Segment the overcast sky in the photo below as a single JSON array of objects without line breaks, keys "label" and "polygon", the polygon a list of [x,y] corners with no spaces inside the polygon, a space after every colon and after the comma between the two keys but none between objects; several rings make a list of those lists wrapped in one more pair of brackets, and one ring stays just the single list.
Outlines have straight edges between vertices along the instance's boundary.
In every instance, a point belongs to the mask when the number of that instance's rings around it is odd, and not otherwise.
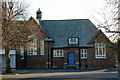
[{"label": "overcast sky", "polygon": [[38,9],[39,8],[41,9],[42,13],[42,20],[59,20],[63,19],[61,20],[66,19],[89,19],[94,23],[95,23],[93,19],[92,14],[94,15],[98,9],[99,10],[102,6],[103,7],[105,2],[103,1],[105,0],[27,0],[27,3],[31,6],[29,7],[30,15],[31,16],[36,17],[36,12]]}]

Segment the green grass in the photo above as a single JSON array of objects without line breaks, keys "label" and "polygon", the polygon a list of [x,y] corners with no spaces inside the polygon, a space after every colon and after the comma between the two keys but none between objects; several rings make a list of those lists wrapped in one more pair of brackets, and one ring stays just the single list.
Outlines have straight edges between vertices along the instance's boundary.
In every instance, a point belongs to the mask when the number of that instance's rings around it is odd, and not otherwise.
[{"label": "green grass", "polygon": [[2,75],[12,75],[23,74],[30,73],[28,72],[12,72],[10,73],[2,73]]}]

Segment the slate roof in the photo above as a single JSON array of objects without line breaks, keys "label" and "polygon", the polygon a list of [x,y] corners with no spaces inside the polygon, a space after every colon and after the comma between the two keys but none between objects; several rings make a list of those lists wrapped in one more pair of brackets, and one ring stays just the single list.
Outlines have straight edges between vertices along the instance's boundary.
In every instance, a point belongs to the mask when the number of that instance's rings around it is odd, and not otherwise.
[{"label": "slate roof", "polygon": [[78,19],[76,20],[44,20],[40,22],[40,24],[43,29],[44,30],[46,31],[54,42],[54,46],[57,47],[66,47],[68,44],[68,39],[71,37],[75,37],[79,38],[79,46],[86,46],[87,44],[98,32],[99,31],[92,22],[88,19]]}]

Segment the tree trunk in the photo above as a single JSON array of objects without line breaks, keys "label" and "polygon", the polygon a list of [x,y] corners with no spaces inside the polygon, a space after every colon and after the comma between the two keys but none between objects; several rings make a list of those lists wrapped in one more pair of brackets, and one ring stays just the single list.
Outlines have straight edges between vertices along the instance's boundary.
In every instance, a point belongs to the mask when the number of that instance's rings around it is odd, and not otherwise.
[{"label": "tree trunk", "polygon": [[5,49],[6,62],[6,73],[11,73],[11,69],[10,62],[10,50],[7,46]]}]

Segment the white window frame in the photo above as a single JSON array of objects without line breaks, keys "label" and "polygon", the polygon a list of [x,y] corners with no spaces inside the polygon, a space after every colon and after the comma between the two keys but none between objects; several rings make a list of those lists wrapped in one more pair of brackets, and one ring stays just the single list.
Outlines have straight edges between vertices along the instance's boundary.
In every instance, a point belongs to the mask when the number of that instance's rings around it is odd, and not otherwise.
[{"label": "white window frame", "polygon": [[[100,59],[106,59],[106,45],[103,43],[95,43],[95,58]],[[102,55],[100,55],[99,51],[100,53],[100,49],[101,49]],[[104,49],[104,56],[103,53],[103,47]],[[101,45],[101,46],[100,47],[100,45]],[[98,53],[97,54],[97,52],[98,52]]]},{"label": "white window frame", "polygon": [[21,59],[24,59],[24,47],[22,46],[20,47],[21,53],[20,55],[23,56],[19,58]]},{"label": "white window frame", "polygon": [[[55,57],[64,57],[64,51],[62,50],[53,50],[53,56]],[[60,52],[62,51],[62,56],[61,56]],[[60,51],[59,52],[59,53],[56,52]],[[55,51],[56,53],[54,53]],[[56,54],[56,56],[54,55]]]},{"label": "white window frame", "polygon": [[[28,47],[27,49],[27,55],[37,55],[37,47],[36,48],[36,53],[35,50],[35,46],[37,46],[37,39],[36,38],[34,35],[29,35],[31,36],[28,36],[29,41],[30,40],[27,45],[29,48],[30,46],[30,51]],[[31,51],[31,45],[33,47],[33,51]],[[33,43],[31,43],[31,40],[33,40]],[[34,43],[35,41],[36,43]],[[29,44],[30,44],[30,45],[29,46]]]},{"label": "white window frame", "polygon": [[[87,49],[81,49],[81,59],[87,59]],[[82,56],[83,54],[83,58]],[[86,58],[85,56],[86,54]]]},{"label": "white window frame", "polygon": [[[42,39],[40,42],[40,55],[44,55],[44,41]],[[43,50],[43,51],[42,52],[42,50]]]},{"label": "white window frame", "polygon": [[[78,38],[69,38],[69,44],[77,44],[78,42]],[[76,39],[76,42],[71,42],[71,39]]]}]

